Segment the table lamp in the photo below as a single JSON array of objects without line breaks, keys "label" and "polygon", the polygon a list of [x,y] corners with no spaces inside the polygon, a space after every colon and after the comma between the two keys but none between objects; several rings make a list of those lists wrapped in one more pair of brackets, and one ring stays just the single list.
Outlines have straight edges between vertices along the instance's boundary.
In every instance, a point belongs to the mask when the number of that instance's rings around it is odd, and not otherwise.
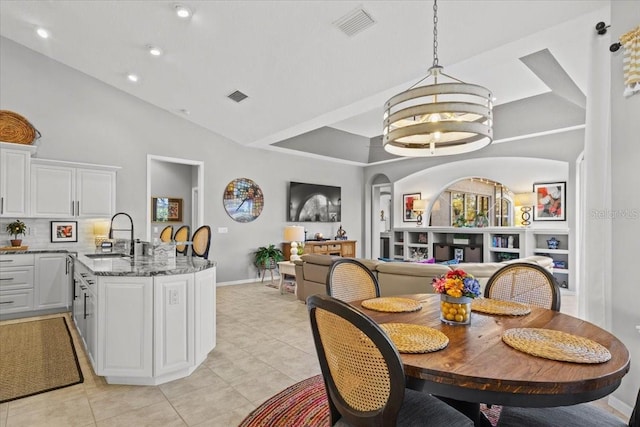
[{"label": "table lamp", "polygon": [[521,207],[522,217],[521,224],[524,226],[528,226],[531,224],[530,220],[532,207],[536,202],[536,193],[532,192],[526,193],[520,193],[515,195],[514,200],[514,204]]},{"label": "table lamp", "polygon": [[423,220],[422,214],[426,211],[427,205],[428,200],[424,199],[418,199],[413,201],[413,204],[412,209],[417,215],[417,226],[421,226],[422,224],[422,218]]},{"label": "table lamp", "polygon": [[93,224],[93,228],[94,240],[96,247],[100,246],[102,242],[108,240],[108,235],[110,227],[110,223],[107,221],[98,221]]},{"label": "table lamp", "polygon": [[300,226],[286,226],[284,232],[284,240],[291,243],[290,255],[289,260],[292,261],[300,260],[301,259],[298,253],[298,242],[304,241],[305,235],[304,227]]}]

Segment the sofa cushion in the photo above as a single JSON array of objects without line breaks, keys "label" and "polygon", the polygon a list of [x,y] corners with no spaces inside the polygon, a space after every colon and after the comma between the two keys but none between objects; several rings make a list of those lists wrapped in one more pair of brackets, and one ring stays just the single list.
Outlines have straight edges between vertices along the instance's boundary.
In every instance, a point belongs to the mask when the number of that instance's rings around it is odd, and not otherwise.
[{"label": "sofa cushion", "polygon": [[431,277],[436,277],[451,271],[450,267],[444,265],[432,264],[410,263],[406,262],[402,263],[398,262],[392,262],[390,263],[380,263],[377,267],[378,274],[379,273],[414,276]]}]

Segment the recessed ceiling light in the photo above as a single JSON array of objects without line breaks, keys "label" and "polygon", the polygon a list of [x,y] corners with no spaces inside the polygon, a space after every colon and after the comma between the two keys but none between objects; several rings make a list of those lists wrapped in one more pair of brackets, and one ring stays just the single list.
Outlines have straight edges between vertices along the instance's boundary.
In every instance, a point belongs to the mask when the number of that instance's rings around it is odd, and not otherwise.
[{"label": "recessed ceiling light", "polygon": [[50,37],[50,35],[49,31],[44,28],[40,28],[42,27],[36,29],[36,34],[37,32],[38,36],[44,39],[46,39]]},{"label": "recessed ceiling light", "polygon": [[147,48],[150,55],[155,56],[157,57],[162,55],[163,53],[162,49],[156,46],[151,46],[150,44]]},{"label": "recessed ceiling light", "polygon": [[192,13],[191,9],[186,6],[179,4],[177,4],[173,7],[175,7],[175,11],[178,17],[185,19],[187,19],[191,17]]},{"label": "recessed ceiling light", "polygon": [[139,81],[139,76],[135,74],[131,73],[127,75],[127,79],[131,82],[135,83]]}]

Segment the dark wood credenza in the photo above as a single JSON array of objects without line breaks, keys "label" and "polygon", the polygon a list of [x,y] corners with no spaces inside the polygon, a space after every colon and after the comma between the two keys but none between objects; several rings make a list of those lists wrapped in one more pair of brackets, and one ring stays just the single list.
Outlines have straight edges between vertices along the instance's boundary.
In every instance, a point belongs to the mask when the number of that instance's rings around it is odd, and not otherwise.
[{"label": "dark wood credenza", "polygon": [[[304,245],[304,254],[317,254],[336,255],[344,257],[356,257],[356,240],[326,240],[324,241],[306,241]],[[285,260],[289,260],[291,245],[289,242],[282,242],[282,249]]]}]

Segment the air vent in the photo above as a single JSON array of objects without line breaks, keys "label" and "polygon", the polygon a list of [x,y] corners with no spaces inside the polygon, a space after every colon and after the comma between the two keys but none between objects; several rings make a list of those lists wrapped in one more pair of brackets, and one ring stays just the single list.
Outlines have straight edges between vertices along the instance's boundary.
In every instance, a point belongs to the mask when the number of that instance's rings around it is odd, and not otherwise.
[{"label": "air vent", "polygon": [[336,21],[332,23],[348,36],[351,37],[371,26],[375,23],[375,21],[368,12],[361,8],[357,8]]},{"label": "air vent", "polygon": [[237,90],[227,96],[229,97],[228,98],[238,103],[249,97],[247,95],[238,90]]}]

